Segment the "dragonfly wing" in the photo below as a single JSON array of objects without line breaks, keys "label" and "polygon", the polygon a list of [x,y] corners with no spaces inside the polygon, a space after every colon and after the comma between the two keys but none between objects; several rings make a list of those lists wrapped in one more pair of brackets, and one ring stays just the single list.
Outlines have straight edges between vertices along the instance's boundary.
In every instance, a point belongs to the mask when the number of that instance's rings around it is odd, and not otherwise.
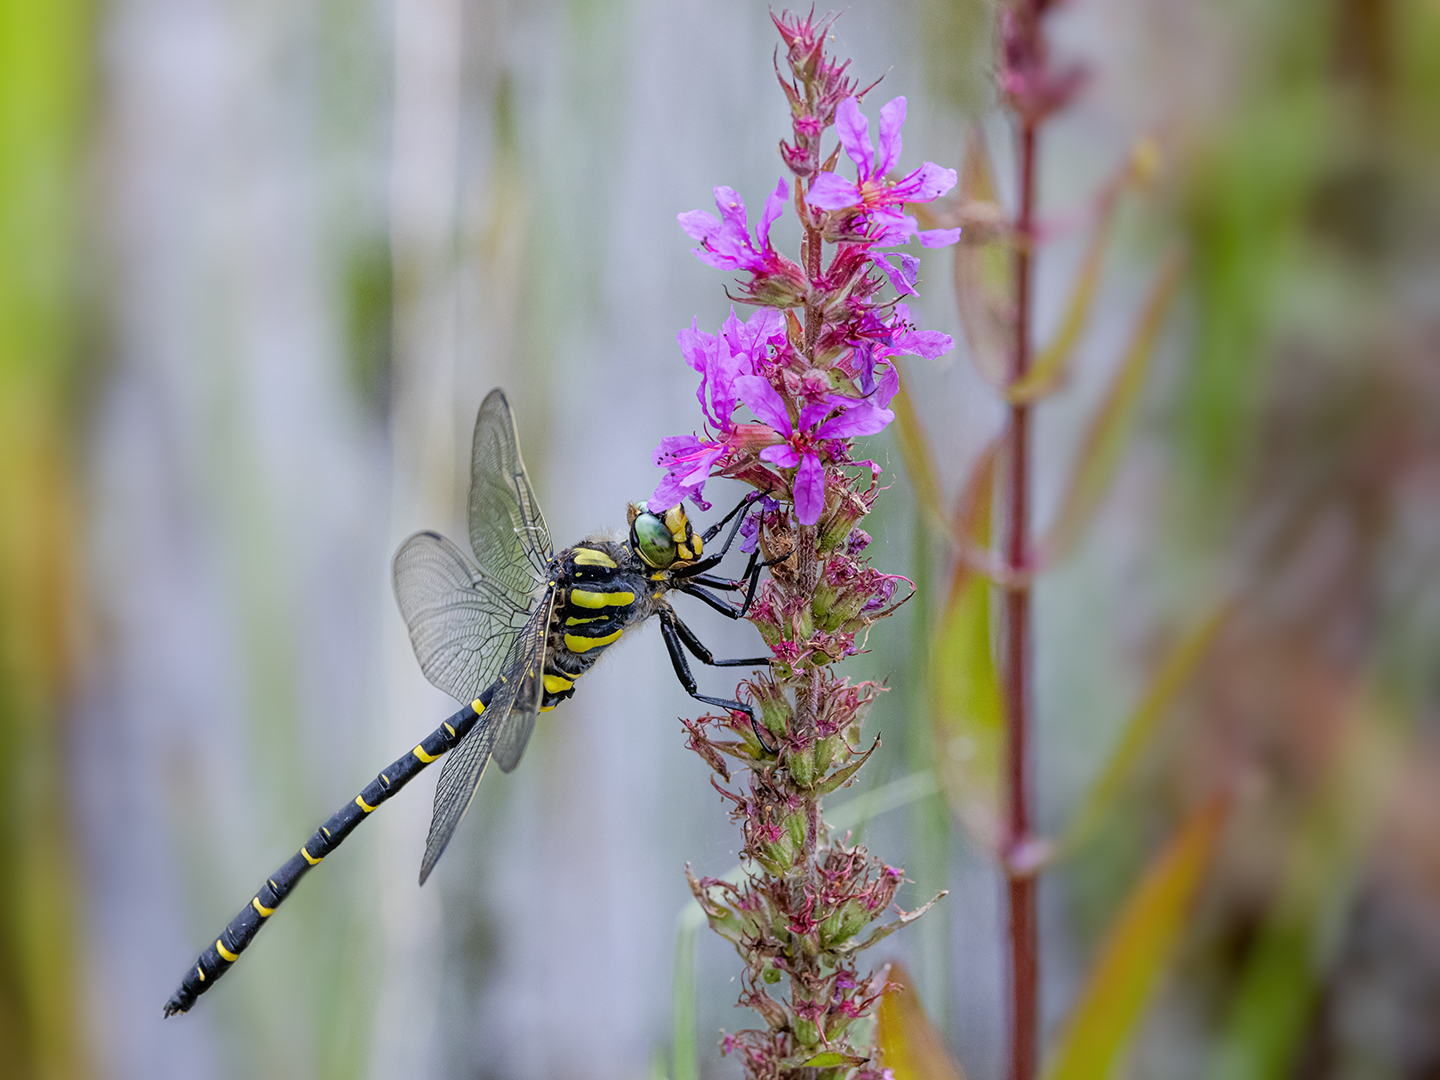
[{"label": "dragonfly wing", "polygon": [[423,885],[471,804],[493,752],[505,772],[514,767],[531,732],[543,695],[543,672],[546,638],[552,603],[553,588],[545,596],[509,648],[495,690],[478,723],[445,758],[436,792],[432,820],[419,877]]},{"label": "dragonfly wing", "polygon": [[469,502],[469,528],[471,545],[483,573],[519,594],[532,595],[548,576],[553,552],[549,532],[520,454],[513,415],[503,392],[497,388],[489,393],[478,411],[472,447],[472,466]]},{"label": "dragonfly wing", "polygon": [[423,673],[433,684],[463,702],[470,702],[499,675],[520,630],[528,624],[536,605],[532,596],[503,587],[479,571],[459,548],[434,532],[421,532],[408,539],[395,556],[393,571],[395,593]]},{"label": "dragonfly wing", "polygon": [[544,696],[543,676],[546,653],[546,642],[555,592],[551,589],[516,643],[517,656],[525,664],[522,682],[511,711],[498,729],[492,755],[503,772],[510,773],[519,762],[531,736]]}]

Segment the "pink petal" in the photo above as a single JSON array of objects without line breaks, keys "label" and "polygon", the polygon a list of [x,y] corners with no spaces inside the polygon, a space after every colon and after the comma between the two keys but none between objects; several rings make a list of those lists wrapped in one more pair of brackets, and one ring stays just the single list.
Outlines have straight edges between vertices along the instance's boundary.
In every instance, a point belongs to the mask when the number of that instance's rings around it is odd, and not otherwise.
[{"label": "pink petal", "polygon": [[958,177],[955,169],[943,168],[932,162],[926,162],[896,183],[892,191],[897,201],[916,202],[928,202],[947,193],[956,185]]},{"label": "pink petal", "polygon": [[899,390],[899,379],[898,368],[892,360],[877,380],[876,399],[881,408],[886,408]]},{"label": "pink petal", "polygon": [[919,231],[917,235],[922,245],[927,248],[933,248],[946,246],[956,243],[960,237],[962,229],[958,227],[951,229],[942,229]]},{"label": "pink petal", "polygon": [[868,134],[868,121],[860,110],[855,97],[849,97],[840,103],[836,111],[835,124],[836,133],[847,154],[856,165],[859,181],[863,182],[874,175],[873,151]]},{"label": "pink petal", "polygon": [[702,242],[706,240],[720,228],[720,222],[711,214],[702,210],[694,209],[677,215],[677,220],[684,231],[691,239]]},{"label": "pink petal", "polygon": [[858,405],[827,421],[816,430],[814,438],[819,439],[847,438],[878,433],[894,419],[894,414],[890,410],[865,403]]},{"label": "pink petal", "polygon": [[793,467],[801,460],[801,455],[788,442],[779,445],[768,447],[762,450],[759,455],[761,459],[787,468]]},{"label": "pink petal", "polygon": [[769,247],[769,233],[772,225],[782,213],[788,197],[788,185],[782,176],[775,190],[766,199],[757,235],[762,249]]},{"label": "pink petal", "polygon": [[764,377],[750,375],[738,377],[733,385],[741,400],[763,421],[783,433],[786,438],[792,437],[794,429],[783,401]]},{"label": "pink petal", "polygon": [[815,453],[806,453],[801,461],[793,483],[793,499],[798,519],[804,525],[814,525],[825,507],[825,470]]},{"label": "pink petal", "polygon": [[901,154],[902,144],[901,129],[905,121],[907,104],[905,96],[898,96],[880,109],[879,155],[875,170],[876,175],[883,176],[895,169]]},{"label": "pink petal", "polygon": [[806,195],[806,201],[812,206],[822,210],[837,210],[861,205],[863,197],[857,186],[833,173],[822,173],[816,180]]}]

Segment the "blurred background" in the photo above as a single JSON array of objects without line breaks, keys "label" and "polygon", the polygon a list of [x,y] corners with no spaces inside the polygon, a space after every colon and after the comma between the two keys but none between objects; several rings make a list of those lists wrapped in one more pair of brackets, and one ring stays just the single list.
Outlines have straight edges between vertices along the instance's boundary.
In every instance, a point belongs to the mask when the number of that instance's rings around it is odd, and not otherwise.
[{"label": "blurred background", "polygon": [[[652,490],[657,440],[695,426],[694,381],[674,342],[681,325],[715,329],[728,313],[723,277],[694,261],[674,218],[729,183],[756,207],[777,179],[788,114],[771,69],[775,38],[764,2],[0,0],[0,1072],[15,1077],[674,1077],[676,929],[689,897],[682,868],[718,876],[735,864],[736,836],[675,718],[694,714],[649,626],[543,724],[516,774],[491,777],[429,886],[415,884],[435,779],[428,773],[309,879],[228,978],[187,1017],[162,1023],[161,1006],[198,950],[310,830],[452,709],[420,676],[389,588],[389,557],[409,532],[435,527],[461,540],[470,424],[486,390],[506,386],[556,543],[623,524],[625,503]],[[1039,407],[1035,478],[1039,531],[1058,521],[1057,559],[1037,587],[1037,797],[1041,830],[1064,841],[1042,884],[1042,1012],[1053,1043],[1173,837],[1210,821],[1183,919],[1135,947],[1157,962],[1125,1056],[1130,1076],[1218,1079],[1440,1078],[1440,5],[1434,0],[1071,0],[1052,22],[1054,49],[1089,69],[1084,93],[1042,133],[1037,333],[1062,338],[1078,281],[1093,286],[1061,387]],[[958,566],[946,520],[1005,413],[983,370],[983,327],[961,324],[979,246],[924,253],[917,316],[958,341],[947,359],[904,369],[914,416],[865,448],[888,468],[870,554],[918,583],[917,599],[873,633],[854,673],[889,681],[870,726],[885,740],[863,786],[904,794],[863,824],[868,846],[908,871],[907,908],[948,887],[951,895],[874,959],[904,959],[933,1025],[971,1080],[1003,1076],[1002,884],[985,849],[983,732],[994,705],[989,589]],[[857,76],[910,99],[903,167],[992,159],[998,200],[1013,205],[1013,147],[995,104],[992,6],[985,0],[855,0],[834,31]],[[742,1027],[734,952],[701,932],[694,951],[699,1076],[734,1077],[715,1032]],[[753,652],[753,631],[692,615],[718,654]]]}]

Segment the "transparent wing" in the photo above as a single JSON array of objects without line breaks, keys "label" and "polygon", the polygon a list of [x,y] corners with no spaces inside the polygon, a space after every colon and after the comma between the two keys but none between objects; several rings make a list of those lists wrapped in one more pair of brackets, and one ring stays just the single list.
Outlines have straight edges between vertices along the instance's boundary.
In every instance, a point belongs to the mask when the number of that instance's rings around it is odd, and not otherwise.
[{"label": "transparent wing", "polygon": [[524,663],[523,668],[517,666],[517,672],[523,672],[521,684],[510,712],[498,730],[492,755],[503,772],[510,773],[518,764],[531,736],[544,696],[543,672],[546,653],[546,642],[555,594],[553,587],[516,643],[517,661]]},{"label": "transparent wing", "polygon": [[519,595],[532,595],[547,578],[553,552],[548,530],[520,455],[513,415],[503,392],[497,388],[489,393],[478,411],[473,441],[471,483],[469,502],[469,530],[472,549],[484,574]]},{"label": "transparent wing", "polygon": [[543,697],[543,673],[546,637],[551,613],[553,587],[545,596],[510,647],[503,664],[500,684],[477,724],[445,758],[436,791],[432,819],[420,874],[420,884],[424,883],[471,805],[492,754],[506,772],[515,766],[527,742]]},{"label": "transparent wing", "polygon": [[469,703],[498,676],[518,635],[531,618],[536,602],[529,596],[501,587],[481,573],[458,547],[434,532],[421,532],[409,538],[396,555],[393,568],[395,594],[422,671],[433,684],[460,701]]}]

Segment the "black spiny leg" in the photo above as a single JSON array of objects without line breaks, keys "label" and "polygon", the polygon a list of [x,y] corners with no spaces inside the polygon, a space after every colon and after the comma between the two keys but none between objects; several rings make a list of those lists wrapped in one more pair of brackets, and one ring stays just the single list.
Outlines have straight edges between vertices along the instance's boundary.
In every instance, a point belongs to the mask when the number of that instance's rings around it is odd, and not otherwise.
[{"label": "black spiny leg", "polygon": [[[752,603],[758,586],[760,571],[790,557],[790,551],[774,559],[760,562],[758,549],[751,556],[745,572],[741,578],[733,580],[717,578],[704,574],[690,576],[683,585],[678,586],[679,591],[695,596],[716,610],[734,620],[743,619]],[[745,594],[743,603],[738,611],[714,596],[701,586],[739,592],[743,587]]]},{"label": "black spiny leg", "polygon": [[724,524],[734,518],[736,518],[719,552],[704,558],[689,566],[673,572],[674,577],[687,578],[702,574],[718,565],[726,556],[746,516],[740,512],[750,506],[754,499],[755,495],[747,495],[742,502],[701,536],[703,542],[708,543]]},{"label": "black spiny leg", "polygon": [[711,652],[673,612],[663,608],[660,613],[662,633],[677,677],[690,696],[702,702],[731,710],[743,711],[750,717],[753,729],[763,749],[772,755],[778,752],[778,748],[770,744],[762,730],[753,706],[736,700],[701,695],[683,650],[688,648],[701,662],[714,667],[752,667],[770,664],[771,657],[717,660]]}]

